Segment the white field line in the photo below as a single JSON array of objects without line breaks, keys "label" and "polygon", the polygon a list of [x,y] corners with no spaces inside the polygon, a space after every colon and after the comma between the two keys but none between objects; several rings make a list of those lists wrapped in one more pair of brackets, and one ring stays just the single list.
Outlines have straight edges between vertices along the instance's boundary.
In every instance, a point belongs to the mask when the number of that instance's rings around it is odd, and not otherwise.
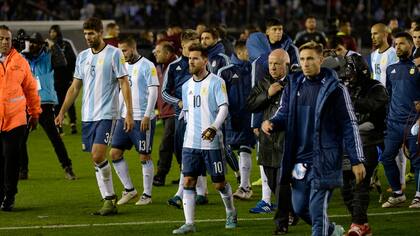
[{"label": "white field line", "polygon": [[[26,226],[4,227],[0,227],[0,230],[14,230],[35,229],[48,229],[71,228],[96,227],[111,226],[134,225],[141,225],[164,224],[173,224],[178,223],[180,224],[185,222],[183,221],[179,221],[173,220],[175,221],[148,221],[130,222],[108,223],[83,224],[59,225],[40,225]],[[406,211],[385,212],[381,213],[369,213],[368,216],[380,216],[392,215],[415,214],[420,214],[420,211],[412,210]],[[261,221],[274,220],[271,216],[270,218],[239,218],[238,220],[239,222],[244,221]],[[226,219],[201,219],[199,220],[194,220],[198,223],[209,222],[224,222]],[[349,215],[330,215],[329,218],[340,218],[349,217]]]}]

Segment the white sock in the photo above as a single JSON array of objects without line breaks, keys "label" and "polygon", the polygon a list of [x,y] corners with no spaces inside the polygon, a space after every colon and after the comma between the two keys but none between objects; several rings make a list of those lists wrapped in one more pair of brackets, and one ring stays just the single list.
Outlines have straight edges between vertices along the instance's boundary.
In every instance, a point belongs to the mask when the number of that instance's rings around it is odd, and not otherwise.
[{"label": "white sock", "polygon": [[95,166],[95,177],[96,175],[97,182],[99,189],[102,199],[104,199],[106,197],[104,187],[103,180],[102,182],[101,176],[99,172],[99,168]]},{"label": "white sock", "polygon": [[127,163],[124,158],[125,157],[121,157],[120,159],[112,161],[114,168],[118,176],[126,191],[130,191],[134,190],[134,187],[132,182],[130,176]]},{"label": "white sock", "polygon": [[396,158],[396,160],[395,158],[399,170],[400,176],[400,181],[401,185],[403,185],[405,184],[405,180],[406,164],[406,158],[405,156],[402,148],[400,148],[400,149]]},{"label": "white sock", "polygon": [[260,171],[262,182],[262,200],[269,204],[271,204],[271,190],[268,184],[268,180],[263,168],[263,166],[260,166]]},{"label": "white sock", "polygon": [[154,168],[152,160],[147,160],[149,161],[142,162],[143,183],[144,192],[143,193],[149,196],[152,196],[152,188],[153,178]]},{"label": "white sock", "polygon": [[183,186],[184,180],[184,176],[181,170],[180,176],[178,189],[175,195],[181,197],[179,198],[183,198],[183,190],[184,190]]},{"label": "white sock", "polygon": [[198,176],[197,181],[196,187],[196,191],[197,195],[206,196],[207,188],[207,180],[206,176]]},{"label": "white sock", "polygon": [[[241,187],[244,189],[249,189],[251,185],[250,182],[250,177],[252,165],[251,154],[247,152],[243,151],[242,150],[239,154],[239,166],[241,178],[240,185],[239,187]],[[249,148],[245,146],[241,146],[240,150],[245,148],[249,149]]]},{"label": "white sock", "polygon": [[186,224],[192,224],[194,223],[195,205],[195,198],[196,194],[195,190],[189,189],[184,189],[183,194],[183,207]]},{"label": "white sock", "polygon": [[226,209],[226,213],[227,213],[231,212],[235,210],[234,206],[232,193],[232,189],[229,183],[226,183],[225,188],[219,191],[220,194]]},{"label": "white sock", "polygon": [[115,195],[114,189],[113,187],[112,174],[111,167],[108,161],[109,160],[105,160],[101,163],[97,164],[97,165],[101,179],[102,183],[103,181],[103,185],[105,196],[106,197],[111,197]]}]

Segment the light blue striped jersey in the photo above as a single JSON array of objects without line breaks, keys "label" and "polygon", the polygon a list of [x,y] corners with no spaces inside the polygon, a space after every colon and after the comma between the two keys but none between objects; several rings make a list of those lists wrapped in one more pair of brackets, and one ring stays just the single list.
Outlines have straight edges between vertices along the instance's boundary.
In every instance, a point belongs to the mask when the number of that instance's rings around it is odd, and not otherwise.
[{"label": "light blue striped jersey", "polygon": [[[131,90],[132,97],[133,113],[133,120],[142,120],[145,114],[147,107],[149,91],[148,93],[148,87],[153,86],[159,86],[159,83],[156,69],[153,63],[144,57],[140,57],[136,62],[132,64],[126,63],[128,69],[128,73]],[[124,100],[121,91],[119,98],[122,105],[122,117],[125,118],[127,110],[124,104]],[[154,111],[149,118],[153,119],[155,116]]]},{"label": "light blue striped jersey", "polygon": [[385,87],[386,85],[386,68],[390,65],[395,63],[398,62],[398,57],[397,57],[395,48],[391,47],[388,48],[388,49],[381,53],[379,53],[379,49],[377,49],[373,52],[371,54],[371,67],[373,74],[373,79],[380,81]]},{"label": "light blue striped jersey", "polygon": [[118,99],[119,87],[118,78],[128,75],[123,54],[121,50],[110,45],[106,45],[99,53],[93,53],[90,47],[79,54],[76,61],[76,65],[74,74],[74,78],[82,80],[83,84],[82,115],[82,120],[83,122],[118,118]]},{"label": "light blue striped jersey", "polygon": [[228,100],[226,86],[224,80],[214,74],[210,73],[201,81],[196,81],[192,78],[183,84],[182,89],[182,93],[183,111],[187,111],[187,124],[184,139],[183,147],[196,149],[209,150],[220,149],[223,141],[222,132],[219,130],[213,141],[203,140],[201,136],[202,132],[213,124],[216,118],[220,106],[224,104],[228,104]]}]

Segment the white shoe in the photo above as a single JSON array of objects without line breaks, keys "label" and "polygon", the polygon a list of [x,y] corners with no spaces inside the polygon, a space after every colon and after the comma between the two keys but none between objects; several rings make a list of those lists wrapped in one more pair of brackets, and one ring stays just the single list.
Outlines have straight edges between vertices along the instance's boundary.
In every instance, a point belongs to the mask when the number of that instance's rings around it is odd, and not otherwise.
[{"label": "white shoe", "polygon": [[139,200],[139,201],[136,202],[135,205],[147,205],[151,203],[152,203],[152,198],[143,193],[143,194]]},{"label": "white shoe", "polygon": [[409,207],[410,208],[420,208],[420,197],[415,197],[412,201]]},{"label": "white shoe", "polygon": [[399,196],[393,196],[389,197],[387,201],[386,202],[382,204],[382,208],[389,208],[394,207],[404,202],[405,202],[406,198],[407,197],[403,194]]},{"label": "white shoe", "polygon": [[251,189],[252,188],[249,188],[245,189],[241,187],[236,190],[236,191],[233,195],[233,197],[239,199],[243,200],[246,199],[250,199],[253,193]]},{"label": "white shoe", "polygon": [[129,192],[124,191],[122,192],[122,196],[120,200],[117,203],[117,205],[121,205],[125,204],[136,197],[137,197],[137,192],[134,188],[134,190]]}]

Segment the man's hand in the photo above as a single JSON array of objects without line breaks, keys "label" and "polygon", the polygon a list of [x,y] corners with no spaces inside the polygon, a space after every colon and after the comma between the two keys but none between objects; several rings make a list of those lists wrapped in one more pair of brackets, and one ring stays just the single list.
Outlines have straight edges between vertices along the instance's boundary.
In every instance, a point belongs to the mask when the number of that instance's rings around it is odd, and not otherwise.
[{"label": "man's hand", "polygon": [[416,111],[419,113],[420,111],[420,101],[414,101]]},{"label": "man's hand", "polygon": [[202,139],[205,140],[209,140],[210,142],[213,141],[214,138],[216,134],[217,130],[215,127],[210,126],[210,127],[203,131],[202,134]]},{"label": "man's hand", "polygon": [[64,113],[63,115],[60,111],[59,113],[56,117],[54,121],[56,126],[61,127],[62,127],[62,126],[64,119]]},{"label": "man's hand", "polygon": [[183,102],[180,100],[178,103],[178,106],[181,110],[183,107]]},{"label": "man's hand", "polygon": [[124,120],[124,131],[128,133],[129,132],[133,129],[134,125],[134,121],[132,115],[132,114],[127,113],[126,118]]},{"label": "man's hand", "polygon": [[46,41],[48,45],[49,50],[50,49],[54,46],[54,42],[50,39],[49,38],[45,39],[45,43]]},{"label": "man's hand", "polygon": [[39,119],[38,118],[30,117],[28,122],[29,124],[30,131],[32,131],[36,129]]},{"label": "man's hand", "polygon": [[268,120],[267,120],[263,122],[261,128],[261,129],[265,134],[270,135],[271,135],[271,131],[273,130],[273,123]]},{"label": "man's hand", "polygon": [[141,132],[144,132],[148,130],[149,128],[150,118],[146,116],[144,116],[141,122],[140,129]]},{"label": "man's hand", "polygon": [[253,131],[254,134],[258,137],[260,133],[259,129],[258,128],[254,128]]},{"label": "man's hand", "polygon": [[356,184],[358,184],[365,178],[366,174],[365,168],[363,164],[361,162],[360,164],[352,166],[352,171],[355,176],[356,180]]},{"label": "man's hand", "polygon": [[283,86],[278,82],[274,82],[276,83],[271,84],[268,90],[268,96],[272,97],[273,96],[283,89]]}]

